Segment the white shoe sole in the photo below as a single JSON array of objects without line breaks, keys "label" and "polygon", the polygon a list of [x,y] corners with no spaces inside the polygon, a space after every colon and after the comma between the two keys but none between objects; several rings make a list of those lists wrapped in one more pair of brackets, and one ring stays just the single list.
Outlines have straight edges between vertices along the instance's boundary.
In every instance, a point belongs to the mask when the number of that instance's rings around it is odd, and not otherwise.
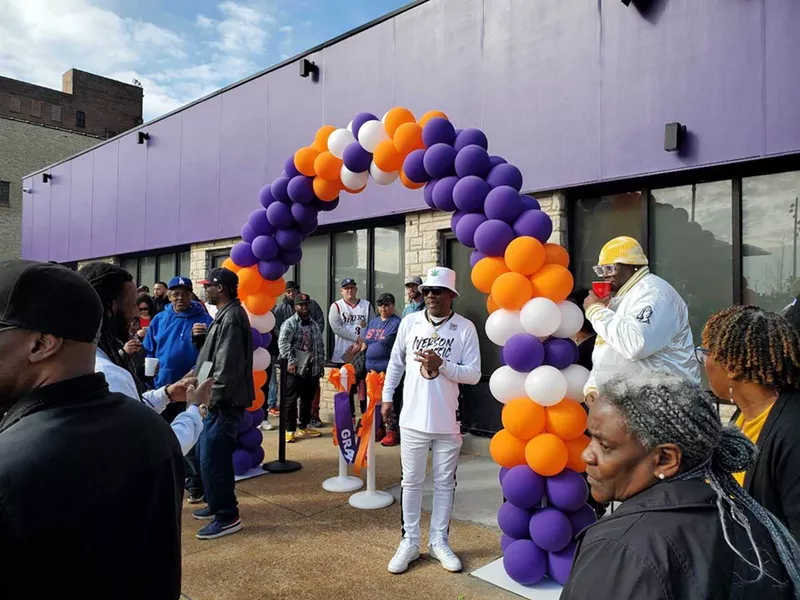
[{"label": "white shoe sole", "polygon": [[443,561],[433,553],[434,552],[429,551],[429,556],[433,559],[439,562],[444,569],[449,572],[456,573],[463,571],[463,563],[456,568],[445,565]]},{"label": "white shoe sole", "polygon": [[388,571],[393,574],[401,574],[407,571],[410,565],[421,557],[419,551],[416,556],[416,557],[407,562],[403,567],[397,567],[393,568],[390,564],[388,567]]},{"label": "white shoe sole", "polygon": [[189,497],[187,500],[188,504],[194,505],[204,503],[205,501],[204,497],[197,498],[193,498]]},{"label": "white shoe sole", "polygon": [[240,521],[238,524],[229,528],[223,530],[219,533],[212,536],[200,536],[199,533],[196,535],[197,539],[206,540],[216,539],[238,532],[244,527]]},{"label": "white shoe sole", "polygon": [[212,514],[211,514],[207,516],[198,516],[193,513],[192,514],[193,518],[200,521],[209,521],[214,519],[214,515]]}]

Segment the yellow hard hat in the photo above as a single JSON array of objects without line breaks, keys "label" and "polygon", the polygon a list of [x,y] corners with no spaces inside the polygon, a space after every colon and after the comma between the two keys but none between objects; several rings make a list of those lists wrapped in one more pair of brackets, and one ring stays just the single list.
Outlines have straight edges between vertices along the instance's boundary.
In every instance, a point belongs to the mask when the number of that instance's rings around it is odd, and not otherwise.
[{"label": "yellow hard hat", "polygon": [[649,262],[639,242],[633,238],[625,236],[621,236],[613,239],[605,244],[600,252],[598,265],[602,266],[616,264],[639,265],[639,266],[648,265]]}]

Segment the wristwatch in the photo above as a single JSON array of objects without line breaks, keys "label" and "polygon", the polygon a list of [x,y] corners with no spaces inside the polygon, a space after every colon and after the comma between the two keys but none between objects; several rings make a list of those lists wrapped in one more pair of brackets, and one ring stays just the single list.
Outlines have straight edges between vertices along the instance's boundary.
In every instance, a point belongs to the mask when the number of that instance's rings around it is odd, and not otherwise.
[{"label": "wristwatch", "polygon": [[196,405],[200,414],[202,418],[205,418],[208,414],[208,408],[206,405],[202,404],[197,404],[199,405]]}]

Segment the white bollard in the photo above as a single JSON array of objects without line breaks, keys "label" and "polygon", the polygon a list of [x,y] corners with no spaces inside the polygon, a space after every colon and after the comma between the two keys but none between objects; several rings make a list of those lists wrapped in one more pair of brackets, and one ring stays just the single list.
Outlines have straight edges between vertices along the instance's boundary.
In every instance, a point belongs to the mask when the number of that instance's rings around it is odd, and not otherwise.
[{"label": "white bollard", "polygon": [[[323,489],[330,492],[340,493],[353,492],[364,486],[363,482],[359,477],[348,476],[348,464],[341,452],[337,446],[337,452],[339,460],[338,465],[338,475],[325,480],[322,485]],[[345,390],[349,390],[348,383],[348,374],[345,368],[340,369],[342,386]]]},{"label": "white bollard", "polygon": [[[390,506],[394,501],[393,496],[388,492],[376,490],[376,479],[375,448],[377,429],[373,421],[372,428],[372,434],[368,440],[367,457],[367,490],[353,494],[349,499],[349,504],[354,507],[360,509],[371,510],[383,508]],[[380,410],[380,404],[376,406]]]}]

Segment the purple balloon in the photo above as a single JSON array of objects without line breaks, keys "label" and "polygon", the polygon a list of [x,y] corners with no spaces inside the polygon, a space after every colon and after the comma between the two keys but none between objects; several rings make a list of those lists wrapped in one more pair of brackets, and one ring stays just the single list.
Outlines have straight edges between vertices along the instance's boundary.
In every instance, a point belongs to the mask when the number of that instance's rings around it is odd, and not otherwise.
[{"label": "purple balloon", "polygon": [[519,169],[513,165],[507,163],[503,163],[491,168],[486,178],[487,182],[492,188],[504,185],[512,187],[519,192],[522,188],[523,180],[522,175]]},{"label": "purple balloon", "polygon": [[249,471],[252,466],[252,457],[250,452],[242,448],[234,449],[233,458],[234,473],[239,476],[243,475]]},{"label": "purple balloon", "polygon": [[264,333],[266,334],[261,334],[261,342],[260,346],[266,349],[270,344],[272,340],[272,334],[270,333]]},{"label": "purple balloon", "polygon": [[250,244],[243,242],[239,242],[232,247],[231,254],[231,258],[235,264],[243,268],[249,267],[254,265],[258,262],[258,258],[254,255]]},{"label": "purple balloon", "polygon": [[372,154],[367,151],[357,142],[352,142],[344,149],[343,156],[344,165],[351,171],[356,173],[360,173],[368,170],[372,161]]},{"label": "purple balloon", "polygon": [[320,211],[325,212],[329,212],[334,210],[338,207],[339,203],[339,196],[337,198],[331,201],[322,201],[317,199],[315,205]]},{"label": "purple balloon", "polygon": [[534,585],[544,578],[547,568],[547,554],[530,540],[522,539],[509,544],[505,550],[503,558],[504,569],[510,578],[522,585]]},{"label": "purple balloon", "polygon": [[436,210],[437,208],[434,202],[433,197],[433,191],[435,187],[439,180],[437,179],[432,179],[426,183],[423,189],[423,198],[426,204],[432,209]]},{"label": "purple balloon", "polygon": [[456,211],[456,206],[453,200],[453,190],[459,178],[455,176],[449,176],[438,180],[432,192],[432,199],[435,206],[440,210],[447,212]]},{"label": "purple balloon", "polygon": [[508,162],[502,157],[497,155],[490,155],[490,163],[492,167],[494,167],[500,164],[504,164]]},{"label": "purple balloon", "polygon": [[489,219],[480,224],[477,228],[474,235],[474,240],[475,248],[488,256],[498,257],[502,257],[507,247],[515,237],[514,232],[510,225],[502,221]]},{"label": "purple balloon", "polygon": [[547,507],[536,511],[530,519],[529,528],[530,538],[542,549],[549,552],[556,552],[566,547],[572,540],[573,535],[571,523],[564,513],[553,507]]},{"label": "purple balloon", "polygon": [[261,445],[263,440],[263,436],[261,432],[257,427],[253,427],[244,433],[238,436],[237,441],[239,446],[246,449],[251,452]]},{"label": "purple balloon", "polygon": [[258,236],[252,244],[252,252],[259,260],[268,261],[275,258],[279,252],[279,246],[274,237],[270,236]]},{"label": "purple balloon", "polygon": [[319,210],[314,204],[303,204],[293,203],[290,209],[293,219],[299,224],[307,224],[316,220]]},{"label": "purple balloon", "polygon": [[431,177],[425,169],[424,162],[424,158],[426,151],[421,149],[417,149],[408,154],[403,163],[403,171],[408,179],[415,183],[424,183],[430,181]]},{"label": "purple balloon", "polygon": [[481,213],[468,213],[459,221],[456,233],[457,239],[464,245],[470,248],[475,248],[474,236],[478,227],[486,221],[486,217]]},{"label": "purple balloon", "polygon": [[426,149],[438,144],[445,144],[451,146],[455,143],[456,133],[454,126],[446,119],[441,117],[436,117],[429,120],[423,128],[422,136]]},{"label": "purple balloon", "polygon": [[[252,416],[249,411],[245,411],[242,417],[239,422],[238,427],[238,433],[240,434],[244,433],[251,428],[253,424],[252,420]],[[257,333],[259,331],[253,330]]]},{"label": "purple balloon", "polygon": [[288,185],[291,179],[282,176],[275,179],[271,185],[271,193],[276,200],[285,204],[289,204],[291,200],[288,194]]},{"label": "purple balloon", "polygon": [[[252,420],[253,425],[256,426],[263,422],[266,417],[266,413],[264,409],[260,407],[260,409],[251,412]],[[249,412],[251,411],[246,411]]]},{"label": "purple balloon", "polygon": [[501,467],[501,468],[498,475],[500,484],[502,484],[503,481],[505,476],[510,469],[505,467]]},{"label": "purple balloon", "polygon": [[502,534],[500,543],[501,549],[504,552],[510,544],[518,540],[509,536],[505,534]]},{"label": "purple balloon", "polygon": [[458,132],[454,145],[455,149],[460,151],[463,148],[470,145],[476,145],[486,150],[488,149],[488,140],[485,134],[480,129],[472,128],[467,128]]},{"label": "purple balloon", "polygon": [[469,213],[472,212],[482,212],[487,195],[490,191],[490,187],[484,180],[477,176],[469,175],[458,180],[453,192],[453,200],[458,210]]},{"label": "purple balloon", "polygon": [[261,189],[260,194],[260,202],[262,206],[266,209],[271,204],[277,200],[273,195],[271,189],[271,185],[267,184]]},{"label": "purple balloon", "polygon": [[473,250],[470,256],[470,263],[472,269],[476,265],[481,259],[486,258],[486,255],[482,253],[477,250]]},{"label": "purple balloon", "polygon": [[299,263],[302,259],[302,250],[299,246],[298,248],[284,250],[280,252],[279,257],[280,261],[286,265],[295,265]]},{"label": "purple balloon", "polygon": [[283,276],[287,269],[286,265],[277,258],[275,258],[270,260],[258,262],[258,268],[259,272],[264,279],[273,281],[278,279]]},{"label": "purple balloon", "polygon": [[302,234],[297,229],[290,228],[278,230],[275,234],[275,240],[282,251],[299,248],[302,242]]},{"label": "purple balloon", "polygon": [[253,240],[257,237],[248,223],[245,223],[242,227],[240,231],[241,236],[244,242],[251,243],[252,245]]},{"label": "purple balloon", "polygon": [[502,351],[504,360],[508,366],[516,371],[526,373],[530,372],[543,364],[545,357],[545,349],[541,341],[534,336],[526,333],[520,333],[512,336],[507,342]]},{"label": "purple balloon", "polygon": [[299,223],[299,229],[304,238],[308,236],[316,230],[318,226],[318,222],[315,216],[311,221],[304,223]]},{"label": "purple balloon", "polygon": [[291,179],[297,176],[302,175],[296,167],[294,161],[294,153],[285,160],[284,167],[284,171],[289,179]]},{"label": "purple balloon", "polygon": [[500,186],[491,190],[486,197],[484,205],[484,212],[489,219],[496,219],[512,225],[515,221],[523,212],[524,206],[519,193],[514,189],[508,186]]},{"label": "purple balloon", "polygon": [[315,198],[313,187],[313,182],[312,178],[302,175],[298,175],[290,180],[287,187],[287,193],[289,197],[294,203],[304,204],[310,204]]},{"label": "purple balloon", "polygon": [[358,139],[358,134],[360,129],[362,125],[368,121],[375,120],[379,120],[377,116],[371,113],[367,112],[360,112],[353,118],[352,123],[352,132],[354,136]]},{"label": "purple balloon", "polygon": [[547,574],[554,580],[561,585],[566,585],[569,580],[572,566],[576,549],[576,545],[572,543],[563,549],[557,552],[552,552],[548,554],[547,561]]},{"label": "purple balloon", "polygon": [[531,517],[531,511],[520,508],[509,502],[505,502],[498,512],[497,520],[499,526],[504,533],[516,539],[530,539],[529,524]]},{"label": "purple balloon", "polygon": [[465,213],[462,213],[458,211],[456,211],[452,214],[451,219],[451,230],[455,232],[458,222],[463,217]]},{"label": "purple balloon", "polygon": [[251,327],[252,345],[254,349],[260,347],[262,343],[262,339],[261,334],[257,329]]},{"label": "purple balloon", "polygon": [[455,159],[457,154],[454,148],[442,143],[438,143],[428,148],[425,152],[423,159],[424,170],[433,178],[441,178],[446,177],[455,173],[454,166]]},{"label": "purple balloon", "polygon": [[574,363],[578,357],[578,351],[577,346],[572,340],[566,339],[552,338],[544,343],[544,364],[555,367],[560,370],[565,369]]},{"label": "purple balloon", "polygon": [[527,236],[534,237],[542,243],[546,243],[552,234],[553,226],[552,221],[548,215],[540,210],[527,210],[520,215],[515,221],[513,225],[513,229],[516,236]]},{"label": "purple balloon", "polygon": [[471,175],[483,178],[487,175],[491,167],[488,154],[484,148],[473,144],[465,147],[458,151],[455,159],[455,168],[456,172],[459,177],[465,177]]},{"label": "purple balloon", "polygon": [[252,468],[258,468],[264,460],[265,456],[265,452],[262,447],[258,447],[251,453],[252,461]]},{"label": "purple balloon", "polygon": [[595,511],[590,505],[584,504],[582,507],[575,511],[567,513],[573,528],[573,537],[578,535],[582,530],[596,522],[597,518]]},{"label": "purple balloon", "polygon": [[275,202],[266,211],[269,222],[272,226],[279,230],[291,227],[294,223],[291,211],[290,206],[281,202]]},{"label": "purple balloon", "polygon": [[540,210],[541,206],[536,198],[530,196],[524,195],[520,195],[525,211],[533,209]]},{"label": "purple balloon", "polygon": [[557,475],[547,478],[546,485],[546,493],[549,501],[548,504],[568,513],[578,511],[586,502],[588,498],[588,485],[581,475],[570,469],[565,469]]},{"label": "purple balloon", "polygon": [[266,235],[271,235],[275,232],[275,228],[270,223],[267,217],[267,211],[263,209],[259,209],[250,213],[247,223],[255,236]]},{"label": "purple balloon", "polygon": [[545,478],[537,474],[527,465],[520,465],[512,467],[506,475],[502,483],[502,491],[506,500],[518,508],[528,510],[540,503],[545,491]]}]

